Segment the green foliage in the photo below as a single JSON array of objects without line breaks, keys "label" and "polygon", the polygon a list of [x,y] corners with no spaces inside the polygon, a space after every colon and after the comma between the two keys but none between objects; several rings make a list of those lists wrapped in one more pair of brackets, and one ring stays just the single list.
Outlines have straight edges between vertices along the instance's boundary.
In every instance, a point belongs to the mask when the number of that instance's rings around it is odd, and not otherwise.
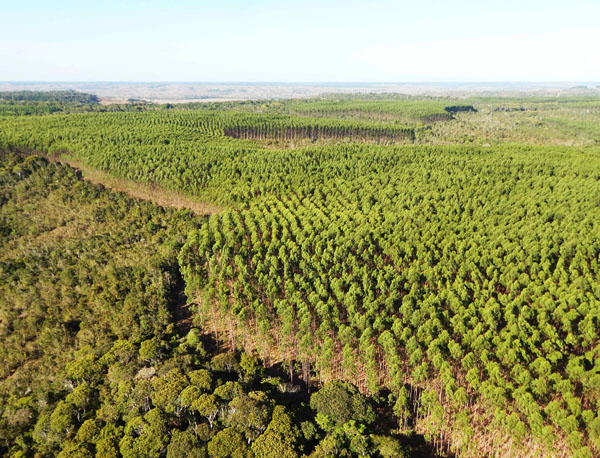
[{"label": "green foliage", "polygon": [[[144,204],[81,181],[72,170],[40,159],[3,152],[0,168],[0,424],[1,452],[51,455],[95,452],[102,456],[161,456],[186,447],[210,454],[210,444],[222,455],[262,453],[277,443],[281,455],[299,453],[332,456],[402,453],[393,439],[372,434],[373,409],[354,386],[331,382],[311,397],[313,412],[291,409],[283,416],[281,392],[288,389],[280,378],[264,379],[259,360],[248,353],[207,353],[197,330],[178,337],[172,315],[172,292],[181,270],[199,323],[262,356],[281,358],[293,379],[297,368],[305,380],[341,378],[358,383],[362,392],[391,389],[389,411],[405,429],[414,422],[431,437],[441,437],[447,421],[461,433],[460,447],[468,451],[470,438],[503,433],[514,443],[532,441],[552,455],[592,456],[600,451],[597,413],[600,408],[600,354],[598,350],[600,295],[600,163],[598,153],[600,103],[591,99],[421,99],[369,96],[278,103],[193,106],[165,110],[158,106],[128,107],[129,113],[65,113],[71,111],[97,111],[74,102],[6,100],[1,104],[51,111],[50,104],[65,104],[63,114],[0,117],[0,149],[69,156],[117,176],[176,189],[229,207],[203,222],[188,214]],[[280,432],[273,424],[276,415],[300,424],[302,434]],[[472,414],[484,411],[487,421],[470,423]]]},{"label": "green foliage", "polygon": [[227,353],[221,353],[214,356],[211,360],[211,367],[213,370],[220,371],[231,372],[235,370],[239,367],[238,359],[234,352],[229,352]]},{"label": "green foliage", "polygon": [[386,436],[374,435],[372,439],[374,445],[374,449],[378,452],[381,457],[386,458],[393,458],[391,457],[402,458],[409,456],[405,448],[400,444],[398,440],[390,436]]},{"label": "green foliage", "polygon": [[[23,158],[9,153],[2,156],[0,226],[8,229],[2,237],[0,306],[7,320],[3,323],[2,370],[9,375],[0,382],[0,452],[9,456],[112,457],[158,457],[253,456],[272,456],[273,450],[287,457],[300,456],[301,451],[311,451],[315,445],[314,413],[299,407],[296,412],[306,434],[300,434],[293,418],[280,403],[288,402],[274,386],[262,382],[263,366],[259,358],[245,353],[207,353],[196,328],[179,337],[172,322],[173,290],[177,285],[173,261],[184,234],[199,223],[189,213],[167,210],[139,202],[82,181],[70,169],[36,157]],[[255,388],[264,385],[269,391],[259,391]]]},{"label": "green foliage", "polygon": [[166,457],[169,458],[208,458],[208,454],[205,446],[200,444],[200,442],[195,433],[188,430],[185,431],[173,430],[167,450]]},{"label": "green foliage", "polygon": [[256,357],[246,353],[242,353],[240,359],[240,368],[246,380],[252,380],[262,375],[262,368],[260,364],[260,360]]},{"label": "green foliage", "polygon": [[196,412],[201,416],[205,418],[209,421],[210,426],[212,429],[214,420],[218,414],[220,405],[218,399],[215,395],[209,394],[204,393],[199,396],[192,402],[190,406],[190,410]]},{"label": "green foliage", "polygon": [[318,415],[325,417],[323,423],[329,425],[340,426],[352,420],[368,425],[375,420],[375,415],[373,410],[364,396],[353,386],[345,382],[339,381],[333,381],[328,383],[320,390],[311,396],[310,405],[316,411]]},{"label": "green foliage", "polygon": [[250,448],[243,438],[242,435],[233,428],[229,427],[218,432],[215,436],[208,444],[208,452],[211,457],[220,458],[243,458],[251,456]]},{"label": "green foliage", "polygon": [[21,91],[6,91],[0,92],[0,100],[5,101],[35,101],[52,102],[71,103],[94,104],[100,103],[97,96],[71,90],[63,91],[34,91],[25,90]]},{"label": "green foliage", "polygon": [[459,105],[449,99],[415,99],[408,96],[388,94],[380,97],[351,97],[339,96],[310,100],[295,100],[286,103],[285,107],[292,112],[300,114],[310,114],[314,116],[333,116],[345,118],[358,118],[396,120],[429,122],[442,121],[452,119],[452,112],[475,110],[471,105]]},{"label": "green foliage", "polygon": [[125,433],[120,442],[120,452],[124,458],[130,458],[157,457],[162,455],[169,441],[166,417],[158,408],[150,409],[143,417],[137,417],[128,423],[125,429]]},{"label": "green foliage", "polygon": [[155,336],[150,339],[143,341],[140,346],[139,354],[142,359],[149,362],[154,363],[158,362],[161,358],[162,349],[160,339]]},{"label": "green foliage", "polygon": [[226,423],[238,431],[243,432],[248,441],[255,440],[264,432],[268,425],[268,421],[270,414],[269,404],[257,400],[250,396],[243,395],[234,398],[228,403],[229,412],[226,419]]},{"label": "green foliage", "polygon": [[278,405],[274,408],[270,422],[265,432],[256,439],[252,445],[252,450],[256,458],[268,458],[272,456],[276,456],[284,458],[294,458],[299,456],[295,448],[300,436],[298,430],[294,425],[291,418],[286,412],[283,406]]}]

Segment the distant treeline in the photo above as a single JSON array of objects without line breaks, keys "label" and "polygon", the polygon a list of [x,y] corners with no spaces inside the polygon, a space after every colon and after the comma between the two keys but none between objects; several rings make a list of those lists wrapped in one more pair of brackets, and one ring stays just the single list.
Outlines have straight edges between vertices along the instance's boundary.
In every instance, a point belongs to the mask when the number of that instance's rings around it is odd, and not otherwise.
[{"label": "distant treeline", "polygon": [[63,91],[34,91],[24,90],[22,91],[14,91],[0,92],[0,100],[7,101],[26,101],[47,102],[70,103],[93,104],[98,104],[100,99],[95,95],[71,90]]}]

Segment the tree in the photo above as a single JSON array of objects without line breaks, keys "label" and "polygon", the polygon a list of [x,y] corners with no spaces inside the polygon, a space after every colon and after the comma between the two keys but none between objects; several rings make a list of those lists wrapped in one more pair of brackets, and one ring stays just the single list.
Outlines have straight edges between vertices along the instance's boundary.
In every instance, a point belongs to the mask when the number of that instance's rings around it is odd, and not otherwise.
[{"label": "tree", "polygon": [[68,441],[64,443],[63,442],[61,452],[57,454],[57,458],[93,458],[94,455],[85,447],[80,444]]},{"label": "tree", "polygon": [[151,337],[153,338],[144,341],[140,344],[139,355],[142,360],[155,364],[163,357],[163,348],[161,340],[157,337]]},{"label": "tree", "polygon": [[249,381],[254,379],[262,374],[262,366],[260,360],[256,357],[252,355],[245,353],[241,353],[240,363],[240,367],[242,371],[245,380]]},{"label": "tree", "polygon": [[221,399],[229,401],[236,397],[243,395],[244,391],[242,386],[239,382],[229,381],[215,388],[213,394]]},{"label": "tree", "polygon": [[68,402],[72,404],[75,408],[77,419],[79,421],[93,403],[96,398],[94,389],[88,384],[90,383],[84,381],[76,387],[73,390],[65,399]]},{"label": "tree", "polygon": [[219,371],[230,372],[234,370],[239,366],[235,353],[231,352],[221,353],[214,356],[211,360],[211,366],[213,370]]},{"label": "tree", "polygon": [[267,428],[269,416],[269,411],[266,405],[259,401],[247,395],[243,395],[235,398],[229,404],[229,413],[227,420],[228,425],[233,427],[239,431],[243,431],[249,443],[258,437]]},{"label": "tree", "polygon": [[169,442],[167,420],[158,408],[154,408],[148,412],[142,417],[137,417],[126,424],[124,437],[120,440],[120,451],[124,458],[151,458],[158,457],[164,452],[166,447]]},{"label": "tree", "polygon": [[119,451],[119,442],[123,433],[123,427],[118,427],[110,422],[102,428],[99,434],[99,438],[96,442],[96,458],[117,458],[120,456]]},{"label": "tree", "polygon": [[369,436],[365,434],[365,429],[364,425],[356,423],[353,419],[342,426],[344,434],[349,442],[349,448],[352,453],[360,457],[364,457],[369,456],[372,446],[371,441]]},{"label": "tree", "polygon": [[218,432],[211,440],[208,444],[208,450],[209,456],[216,458],[249,458],[251,452],[249,446],[244,440],[241,434],[231,427],[228,427]]},{"label": "tree", "polygon": [[65,371],[68,379],[72,380],[75,385],[84,381],[92,382],[96,381],[101,377],[98,363],[97,362],[96,357],[91,348],[87,347],[80,349],[76,354],[76,359],[66,364]]},{"label": "tree", "polygon": [[65,437],[71,430],[75,428],[75,416],[76,412],[72,404],[61,400],[56,406],[50,417],[50,427],[53,433],[54,433],[59,437]]},{"label": "tree", "polygon": [[407,452],[397,439],[389,436],[374,435],[371,436],[373,444],[373,449],[378,452],[381,457],[386,458],[406,458],[409,456]]},{"label": "tree", "polygon": [[219,402],[214,394],[209,394],[203,393],[196,399],[191,403],[190,409],[208,420],[211,428],[213,427],[213,423],[219,411]]},{"label": "tree", "polygon": [[317,414],[325,418],[335,426],[340,426],[351,420],[368,425],[372,423],[375,419],[375,414],[373,409],[369,404],[366,398],[352,385],[348,383],[340,381],[332,381],[327,383],[317,392],[312,395],[310,401],[310,405],[312,409],[316,410]]},{"label": "tree", "polygon": [[299,456],[295,448],[299,435],[298,429],[293,425],[292,420],[285,410],[283,406],[278,405],[274,408],[271,420],[265,432],[258,437],[253,443],[251,447],[255,457],[260,458],[280,457],[281,458],[295,458]]},{"label": "tree", "polygon": [[96,419],[89,419],[84,421],[78,430],[75,438],[76,442],[83,443],[94,443],[99,434],[101,430],[101,422]]},{"label": "tree", "polygon": [[153,390],[151,394],[151,398],[154,406],[162,408],[169,413],[174,413],[177,408],[177,402],[176,402],[182,391],[188,384],[187,377],[181,373],[179,369],[171,369],[165,376],[152,379]]},{"label": "tree", "polygon": [[198,439],[194,433],[188,430],[185,431],[173,430],[169,444],[167,447],[167,458],[208,458],[206,446],[199,443]]},{"label": "tree", "polygon": [[213,379],[211,374],[208,370],[204,369],[196,370],[187,373],[190,383],[190,384],[196,386],[205,392],[212,391]]},{"label": "tree", "polygon": [[203,394],[201,389],[197,386],[193,385],[189,385],[181,391],[178,397],[177,402],[181,407],[186,409],[190,409],[194,401],[200,397]]}]

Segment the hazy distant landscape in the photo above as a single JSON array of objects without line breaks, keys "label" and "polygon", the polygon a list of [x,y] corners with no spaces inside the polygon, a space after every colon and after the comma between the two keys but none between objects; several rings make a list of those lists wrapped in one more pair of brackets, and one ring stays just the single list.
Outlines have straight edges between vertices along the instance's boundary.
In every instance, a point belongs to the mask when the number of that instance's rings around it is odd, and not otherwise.
[{"label": "hazy distant landscape", "polygon": [[176,103],[198,101],[254,100],[304,98],[327,94],[380,93],[400,93],[412,95],[452,96],[487,95],[513,96],[524,95],[558,96],[563,95],[589,95],[600,94],[600,82],[532,83],[510,83],[506,82],[492,83],[324,83],[279,83],[275,82],[251,83],[221,83],[145,82],[0,82],[0,91],[30,90],[35,91],[64,90],[75,90],[95,94],[106,103],[126,101],[131,98],[162,103]]}]

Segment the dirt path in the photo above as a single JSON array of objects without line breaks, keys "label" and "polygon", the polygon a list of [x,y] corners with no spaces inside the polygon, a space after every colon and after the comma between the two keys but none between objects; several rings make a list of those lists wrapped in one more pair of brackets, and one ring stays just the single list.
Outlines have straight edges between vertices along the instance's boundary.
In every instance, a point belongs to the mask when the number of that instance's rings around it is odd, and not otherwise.
[{"label": "dirt path", "polygon": [[59,157],[48,157],[49,160],[65,163],[81,172],[83,178],[95,184],[101,184],[110,189],[123,192],[131,197],[152,202],[158,205],[179,208],[185,208],[190,210],[197,215],[208,215],[220,212],[223,208],[209,203],[200,201],[181,193],[163,188],[156,185],[148,185],[129,180],[117,178],[107,173],[88,166],[80,161],[68,157],[63,156]]}]

